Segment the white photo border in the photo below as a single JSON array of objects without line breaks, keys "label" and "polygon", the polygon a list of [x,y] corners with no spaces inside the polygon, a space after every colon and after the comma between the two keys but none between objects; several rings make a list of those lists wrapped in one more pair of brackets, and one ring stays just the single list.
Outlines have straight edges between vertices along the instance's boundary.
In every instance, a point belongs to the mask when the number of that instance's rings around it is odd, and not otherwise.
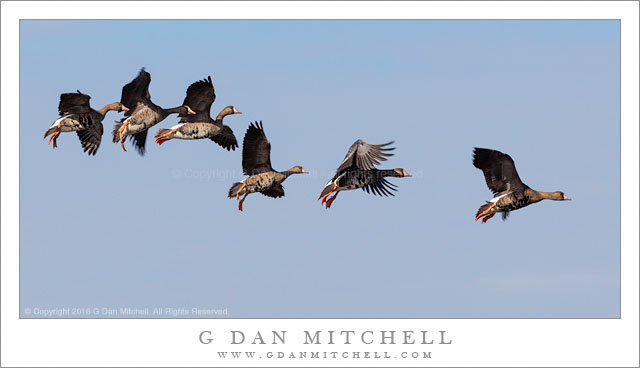
[{"label": "white photo border", "polygon": [[[1,290],[2,366],[391,366],[638,366],[639,327],[639,236],[639,124],[638,1],[543,1],[539,2],[477,1],[429,2],[415,1],[394,2],[378,1],[323,2],[267,1],[245,2],[166,1],[150,2],[37,2],[3,1],[1,29],[1,191]],[[19,19],[236,19],[245,19],[620,19],[621,30],[621,319],[199,319],[179,320],[19,319],[19,138]],[[434,345],[404,344],[381,344],[379,337],[382,331],[397,331],[398,337],[405,331],[426,330],[435,341]],[[351,344],[305,344],[304,331],[353,331],[359,339]],[[264,333],[265,341],[271,342],[271,331],[286,331],[287,343],[277,345],[229,344],[233,330],[244,331],[248,341],[254,340],[257,331]],[[267,352],[362,352],[357,358],[340,355],[336,358],[281,359]],[[395,356],[407,352],[432,353],[430,358],[402,359],[364,358],[364,352],[388,352]],[[256,351],[262,358],[220,358],[219,351]],[[446,331],[446,340],[452,344],[438,344],[441,331]],[[211,344],[203,344],[199,338],[204,331],[204,337],[213,337]],[[369,338],[378,340],[368,345]]]}]

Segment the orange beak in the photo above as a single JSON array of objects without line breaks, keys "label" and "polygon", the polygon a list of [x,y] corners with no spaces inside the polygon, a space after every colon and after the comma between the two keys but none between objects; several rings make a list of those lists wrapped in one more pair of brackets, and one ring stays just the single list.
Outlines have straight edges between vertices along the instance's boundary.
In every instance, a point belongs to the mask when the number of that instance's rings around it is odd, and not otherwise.
[{"label": "orange beak", "polygon": [[564,195],[563,200],[571,200],[571,198],[567,197],[569,196]]},{"label": "orange beak", "polygon": [[309,172],[303,169],[302,172],[303,173],[307,173],[308,175]]},{"label": "orange beak", "polygon": [[406,172],[404,173],[404,177],[412,177],[412,175]]}]

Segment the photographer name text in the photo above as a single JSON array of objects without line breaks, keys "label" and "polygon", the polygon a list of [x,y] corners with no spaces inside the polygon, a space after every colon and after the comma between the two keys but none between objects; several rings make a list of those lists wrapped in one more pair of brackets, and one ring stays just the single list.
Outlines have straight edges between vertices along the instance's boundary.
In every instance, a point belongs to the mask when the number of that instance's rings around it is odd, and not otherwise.
[{"label": "photographer name text", "polygon": [[[310,345],[326,344],[331,345],[337,344],[348,345],[355,343],[368,345],[372,344],[389,345],[399,344],[440,345],[451,345],[453,340],[449,336],[446,330],[431,331],[427,330],[365,330],[361,331],[355,330],[305,330],[300,334],[294,335],[295,342]],[[208,345],[222,338],[222,343],[234,345],[249,344],[249,345],[286,344],[290,337],[287,330],[273,331],[250,331],[233,330],[224,332],[219,336],[215,334],[213,330],[202,330],[198,335],[198,340],[201,344]]]}]

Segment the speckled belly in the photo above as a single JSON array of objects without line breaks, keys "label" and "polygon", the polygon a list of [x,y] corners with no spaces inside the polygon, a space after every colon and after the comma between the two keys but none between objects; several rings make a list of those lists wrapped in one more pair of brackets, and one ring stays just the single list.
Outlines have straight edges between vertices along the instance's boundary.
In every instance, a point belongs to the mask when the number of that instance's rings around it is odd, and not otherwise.
[{"label": "speckled belly", "polygon": [[364,187],[364,186],[373,182],[375,178],[374,178],[373,174],[365,172],[357,172],[359,173],[350,175],[348,174],[338,180],[338,189],[342,191],[346,190],[350,190],[357,189]]},{"label": "speckled belly", "polygon": [[83,130],[87,128],[88,124],[77,120],[73,118],[64,118],[60,120],[60,127],[59,131],[64,132],[70,132]]},{"label": "speckled belly", "polygon": [[496,206],[497,210],[501,212],[517,210],[518,209],[526,206],[530,203],[527,197],[522,193],[517,192],[515,193],[511,193],[505,196],[496,202]]},{"label": "speckled belly", "polygon": [[251,193],[263,191],[272,187],[277,184],[276,178],[271,174],[274,174],[270,172],[265,172],[267,173],[263,173],[256,175],[252,176],[246,179],[244,191]]},{"label": "speckled belly", "polygon": [[208,123],[190,123],[184,125],[178,129],[178,131],[175,138],[188,140],[209,138],[217,127],[215,125]]},{"label": "speckled belly", "polygon": [[129,123],[126,127],[124,131],[124,135],[133,135],[149,129],[158,123],[154,117],[150,119],[137,119],[133,121],[129,121]]}]

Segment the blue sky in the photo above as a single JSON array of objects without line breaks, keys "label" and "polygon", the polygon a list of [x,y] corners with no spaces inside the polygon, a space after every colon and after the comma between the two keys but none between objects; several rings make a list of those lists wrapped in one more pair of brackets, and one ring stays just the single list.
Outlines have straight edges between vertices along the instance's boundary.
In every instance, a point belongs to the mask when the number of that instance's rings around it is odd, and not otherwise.
[{"label": "blue sky", "polygon": [[[619,22],[613,21],[22,21],[20,33],[20,302],[23,309],[65,307],[140,307],[227,308],[229,317],[365,317],[479,318],[486,317],[618,317],[620,291]],[[101,149],[94,158],[83,153],[75,133],[62,134],[54,151],[41,136],[56,117],[59,94],[79,90],[90,95],[94,109],[119,99],[122,86],[130,81],[144,65],[151,74],[150,94],[155,103],[167,108],[182,104],[188,84],[211,75],[218,95],[211,115],[231,103],[245,114],[225,118],[240,142],[249,123],[261,119],[272,145],[272,164],[278,171],[300,164],[312,174],[291,176],[284,184],[286,196],[276,200],[257,194],[249,195],[240,214],[236,201],[225,198],[228,189],[241,175],[241,151],[227,152],[210,141],[171,141],[161,147],[149,140],[145,158],[111,143],[108,136],[119,113],[108,113]],[[381,167],[403,167],[415,177],[389,180],[400,187],[395,198],[378,198],[360,191],[343,192],[328,211],[316,199],[351,144],[359,138],[375,144],[395,140],[395,155]],[[534,189],[565,192],[573,202],[546,201],[512,213],[505,223],[498,216],[483,225],[473,221],[477,207],[491,197],[480,171],[471,166],[473,146],[498,149],[512,156],[523,181]],[[176,124],[172,115],[150,132]]]}]

